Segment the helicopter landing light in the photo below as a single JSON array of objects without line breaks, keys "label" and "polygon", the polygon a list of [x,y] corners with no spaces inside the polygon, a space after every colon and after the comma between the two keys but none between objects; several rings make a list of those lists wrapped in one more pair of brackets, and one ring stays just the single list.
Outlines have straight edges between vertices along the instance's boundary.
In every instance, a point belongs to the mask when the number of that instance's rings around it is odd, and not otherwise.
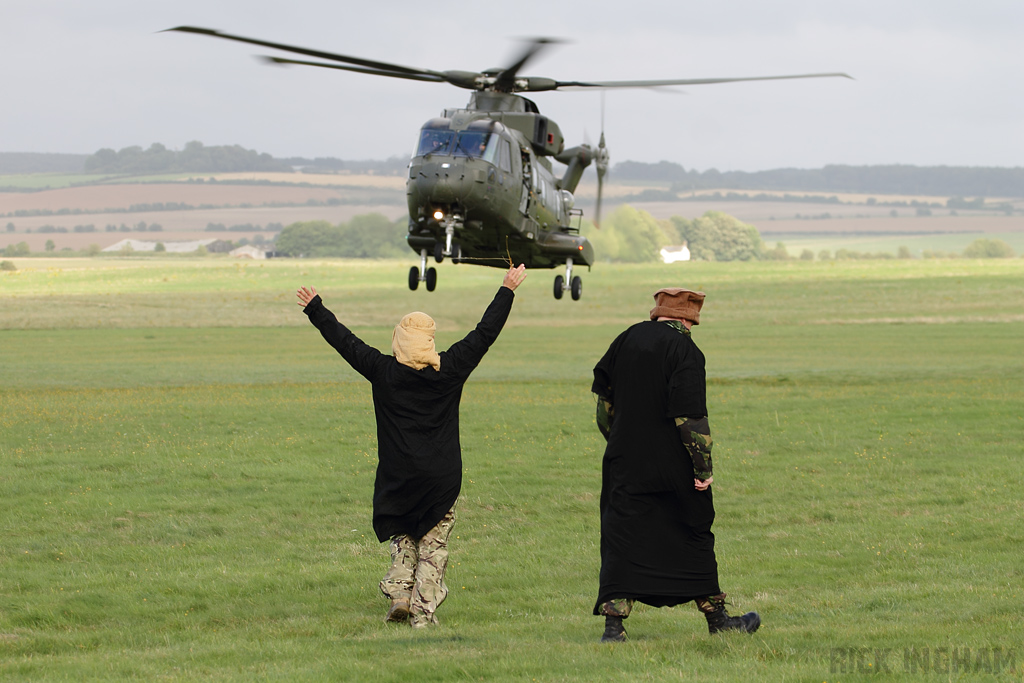
[{"label": "helicopter landing light", "polygon": [[433,215],[434,219],[439,221],[443,219],[444,215],[443,211],[439,210],[436,210]]},{"label": "helicopter landing light", "polygon": [[443,163],[442,165],[441,163],[441,168],[448,169],[446,168],[450,168],[450,163]]}]

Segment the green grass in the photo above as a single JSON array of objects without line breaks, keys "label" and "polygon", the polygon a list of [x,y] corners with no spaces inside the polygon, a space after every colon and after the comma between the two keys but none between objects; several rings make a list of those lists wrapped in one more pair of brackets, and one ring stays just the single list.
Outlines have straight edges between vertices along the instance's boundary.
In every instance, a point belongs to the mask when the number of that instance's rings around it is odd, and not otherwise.
[{"label": "green grass", "polygon": [[[424,634],[380,623],[386,606],[376,587],[388,558],[369,528],[376,441],[369,388],[326,346],[292,302],[296,284],[314,284],[367,341],[386,348],[394,320],[416,307],[438,318],[442,348],[473,325],[500,280],[499,270],[443,266],[437,293],[405,290],[403,262],[280,262],[243,266],[210,260],[34,262],[0,279],[0,679],[669,681],[674,680],[859,680],[835,664],[836,653],[888,650],[892,678],[932,680],[939,675],[903,674],[905,650],[943,647],[1015,654],[994,680],[1023,679],[1021,445],[1024,440],[1024,263],[967,261],[601,266],[585,277],[584,300],[555,302],[549,292],[552,273],[533,271],[518,296],[509,325],[467,386],[461,411],[465,473],[441,627]],[[590,614],[597,587],[600,460],[604,445],[593,424],[589,371],[615,334],[648,311],[651,291],[666,284],[693,285],[710,295],[695,337],[707,355],[712,429],[716,437],[716,531],[722,584],[739,610],[759,610],[765,623],[757,635],[710,636],[694,608],[640,609],[627,621],[631,642],[611,647],[596,643],[603,624]],[[978,680],[958,670],[941,679]]]}]

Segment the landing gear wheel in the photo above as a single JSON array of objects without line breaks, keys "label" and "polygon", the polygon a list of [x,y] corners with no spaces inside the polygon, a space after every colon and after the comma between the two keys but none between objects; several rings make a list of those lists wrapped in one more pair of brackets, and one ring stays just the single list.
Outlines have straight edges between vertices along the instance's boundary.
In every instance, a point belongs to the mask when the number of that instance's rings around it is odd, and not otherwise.
[{"label": "landing gear wheel", "polygon": [[408,283],[410,290],[414,291],[418,288],[419,282],[419,268],[415,266],[410,268],[408,279]]},{"label": "landing gear wheel", "polygon": [[425,282],[427,291],[431,292],[435,290],[437,282],[437,270],[433,267],[429,267],[426,272],[426,278]]},{"label": "landing gear wheel", "polygon": [[564,291],[564,279],[562,275],[557,275],[554,280],[554,285],[553,292],[555,299],[559,300],[562,298]]},{"label": "landing gear wheel", "polygon": [[571,296],[574,301],[579,300],[582,294],[582,279],[578,276],[574,276],[571,281]]},{"label": "landing gear wheel", "polygon": [[434,258],[437,263],[441,263],[444,259],[444,245],[439,242],[435,243],[434,250]]},{"label": "landing gear wheel", "polygon": [[458,245],[453,245],[451,259],[453,264],[457,264],[461,263],[461,247]]}]

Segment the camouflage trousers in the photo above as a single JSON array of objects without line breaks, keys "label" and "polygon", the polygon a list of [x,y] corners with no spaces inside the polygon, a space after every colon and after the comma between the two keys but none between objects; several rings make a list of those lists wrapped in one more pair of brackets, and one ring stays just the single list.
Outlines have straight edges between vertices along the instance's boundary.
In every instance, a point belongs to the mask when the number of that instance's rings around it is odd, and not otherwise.
[{"label": "camouflage trousers", "polygon": [[449,594],[444,578],[448,560],[448,539],[455,522],[455,505],[439,523],[418,540],[406,535],[394,536],[390,542],[391,564],[390,568],[380,583],[380,590],[389,600],[409,602],[410,626],[419,627],[437,623],[436,610]]},{"label": "camouflage trousers", "polygon": [[[601,615],[626,618],[630,615],[635,601],[631,599],[614,599],[601,604],[599,611]],[[695,607],[704,614],[712,614],[725,605],[725,593],[717,595],[710,596],[694,599]]]},{"label": "camouflage trousers", "polygon": [[603,603],[600,608],[600,615],[607,616],[627,618],[630,614],[635,601],[631,599],[615,599]]}]

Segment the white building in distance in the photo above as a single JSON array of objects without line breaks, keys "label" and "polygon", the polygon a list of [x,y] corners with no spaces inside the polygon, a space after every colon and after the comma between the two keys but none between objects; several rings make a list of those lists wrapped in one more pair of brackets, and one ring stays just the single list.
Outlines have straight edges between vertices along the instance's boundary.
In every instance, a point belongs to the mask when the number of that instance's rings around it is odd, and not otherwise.
[{"label": "white building in distance", "polygon": [[685,242],[679,246],[670,246],[662,248],[660,252],[663,262],[667,264],[672,263],[690,261],[690,252]]},{"label": "white building in distance", "polygon": [[268,253],[266,247],[251,245],[245,245],[234,249],[229,252],[229,255],[236,258],[264,259],[268,258]]}]

